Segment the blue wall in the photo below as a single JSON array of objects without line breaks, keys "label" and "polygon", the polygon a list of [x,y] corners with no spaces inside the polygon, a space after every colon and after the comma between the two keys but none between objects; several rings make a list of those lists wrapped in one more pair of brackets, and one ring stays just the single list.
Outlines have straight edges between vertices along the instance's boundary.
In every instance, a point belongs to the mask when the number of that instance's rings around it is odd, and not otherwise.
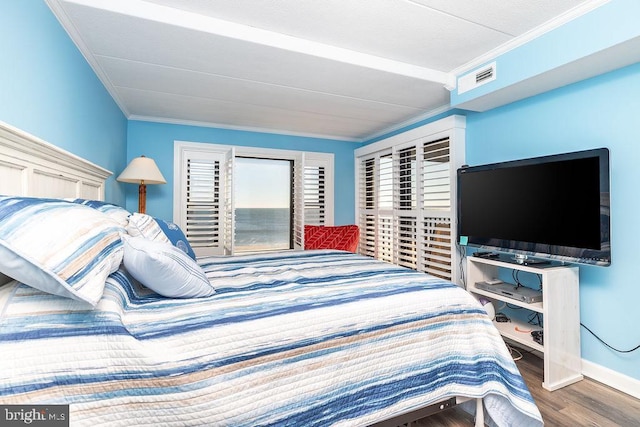
[{"label": "blue wall", "polygon": [[[581,321],[608,343],[620,349],[631,349],[640,343],[640,312],[637,305],[640,300],[640,284],[637,278],[637,258],[635,248],[640,239],[640,191],[640,128],[637,123],[640,110],[640,63],[613,72],[486,112],[467,114],[467,163],[472,165],[602,147],[610,149],[611,175],[612,264],[609,268],[580,266],[580,289]],[[640,351],[627,354],[617,353],[605,347],[583,329],[582,338],[582,358],[640,380]]]},{"label": "blue wall", "polygon": [[[171,220],[173,216],[173,159],[174,141],[198,142],[292,150],[310,151],[334,153],[335,169],[335,204],[334,223],[338,225],[354,223],[355,209],[355,201],[353,195],[355,191],[354,174],[354,143],[325,139],[223,129],[139,121],[130,121],[128,131],[128,145],[127,156],[128,160],[143,155],[153,158],[167,181],[166,185],[147,185],[147,212],[152,215]],[[132,211],[137,211],[137,186],[129,184],[126,193],[126,207]]]},{"label": "blue wall", "polygon": [[[0,6],[0,65],[0,120],[21,129],[116,173],[126,167],[126,119],[86,61],[44,2],[39,0],[22,0],[18,1],[1,1]],[[107,181],[106,194],[107,199],[121,204],[124,200],[123,186],[112,177]]]}]

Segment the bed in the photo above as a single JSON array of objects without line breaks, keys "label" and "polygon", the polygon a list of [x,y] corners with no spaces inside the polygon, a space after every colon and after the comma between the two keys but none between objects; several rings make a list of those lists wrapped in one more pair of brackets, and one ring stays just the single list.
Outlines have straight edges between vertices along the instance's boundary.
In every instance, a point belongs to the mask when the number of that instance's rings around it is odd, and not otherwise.
[{"label": "bed", "polygon": [[[477,302],[461,288],[444,280],[347,252],[328,250],[279,252],[225,257],[205,257],[193,261],[198,270],[183,280],[194,280],[198,293],[162,296],[167,288],[174,292],[178,282],[154,267],[155,277],[142,279],[127,254],[144,250],[150,236],[133,236],[132,227],[101,209],[109,204],[63,201],[58,198],[103,199],[104,183],[92,171],[87,178],[76,170],[59,173],[61,162],[49,166],[21,166],[23,184],[38,169],[54,168],[45,175],[76,183],[55,194],[34,194],[45,201],[7,197],[26,206],[17,225],[41,214],[48,222],[58,214],[69,219],[68,209],[104,224],[100,229],[110,256],[104,263],[92,263],[83,280],[69,279],[61,291],[48,281],[31,286],[9,278],[0,290],[0,404],[69,404],[71,426],[130,425],[331,426],[399,425],[425,415],[432,410],[460,404],[476,415],[476,425],[542,426],[541,416],[501,337]],[[20,163],[13,143],[0,151],[0,174]],[[42,142],[25,133],[4,125],[0,141],[23,139]],[[24,274],[10,265],[6,255],[0,259],[0,271],[12,277]],[[3,189],[0,183],[0,194],[34,195],[19,189]],[[47,202],[51,215],[40,205]],[[0,241],[6,247],[12,236]],[[137,231],[147,232],[143,222]],[[102,286],[99,292],[85,290]]]}]

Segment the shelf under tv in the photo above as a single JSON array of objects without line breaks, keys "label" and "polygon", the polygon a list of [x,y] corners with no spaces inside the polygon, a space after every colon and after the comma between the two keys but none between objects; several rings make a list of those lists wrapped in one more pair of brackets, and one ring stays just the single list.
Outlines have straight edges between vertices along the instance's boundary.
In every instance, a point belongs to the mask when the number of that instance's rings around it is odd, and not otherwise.
[{"label": "shelf under tv", "polygon": [[[481,295],[493,301],[496,311],[507,303],[511,308],[508,314],[511,321],[502,323],[494,322],[495,326],[503,337],[543,354],[544,358],[544,373],[543,388],[552,391],[558,389],[582,379],[580,340],[579,282],[578,267],[556,263],[537,265],[525,265],[516,263],[508,257],[501,256],[495,259],[470,256],[467,260],[467,290],[473,294]],[[477,288],[475,283],[491,281],[497,278],[510,277],[512,271],[525,272],[537,275],[540,279],[543,301],[530,304]],[[534,326],[526,322],[526,313],[540,313],[542,320],[542,326]],[[542,345],[535,342],[531,336],[530,330],[544,330],[544,339]],[[519,317],[520,312],[525,313]]]}]

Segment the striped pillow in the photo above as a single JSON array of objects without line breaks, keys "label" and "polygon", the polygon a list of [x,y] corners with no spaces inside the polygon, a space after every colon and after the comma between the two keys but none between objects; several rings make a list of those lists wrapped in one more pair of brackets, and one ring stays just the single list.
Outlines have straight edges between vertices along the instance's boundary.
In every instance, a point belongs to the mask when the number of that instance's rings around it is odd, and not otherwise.
[{"label": "striped pillow", "polygon": [[117,221],[122,227],[126,227],[129,221],[129,217],[131,213],[125,209],[117,205],[111,203],[100,201],[87,199],[73,198],[67,198],[66,200],[74,203],[81,204],[91,207],[100,211],[104,213],[111,218]]},{"label": "striped pillow", "polygon": [[106,279],[112,272],[116,271],[122,260],[123,252],[121,237],[126,231],[117,222],[98,210],[82,205],[56,199],[0,196],[0,272],[30,286],[49,293],[87,302],[95,306],[102,295]]}]

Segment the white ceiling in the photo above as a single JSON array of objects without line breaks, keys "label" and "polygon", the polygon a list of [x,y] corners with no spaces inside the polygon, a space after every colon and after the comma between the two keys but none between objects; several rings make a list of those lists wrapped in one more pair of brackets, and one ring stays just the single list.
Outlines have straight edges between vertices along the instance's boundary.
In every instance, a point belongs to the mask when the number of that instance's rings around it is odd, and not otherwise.
[{"label": "white ceiling", "polygon": [[398,126],[445,109],[449,103],[449,87],[455,86],[455,75],[469,68],[481,56],[506,44],[513,44],[540,29],[575,13],[593,0],[149,0],[46,0],[50,7],[122,110],[128,118],[306,135],[361,141]]}]

